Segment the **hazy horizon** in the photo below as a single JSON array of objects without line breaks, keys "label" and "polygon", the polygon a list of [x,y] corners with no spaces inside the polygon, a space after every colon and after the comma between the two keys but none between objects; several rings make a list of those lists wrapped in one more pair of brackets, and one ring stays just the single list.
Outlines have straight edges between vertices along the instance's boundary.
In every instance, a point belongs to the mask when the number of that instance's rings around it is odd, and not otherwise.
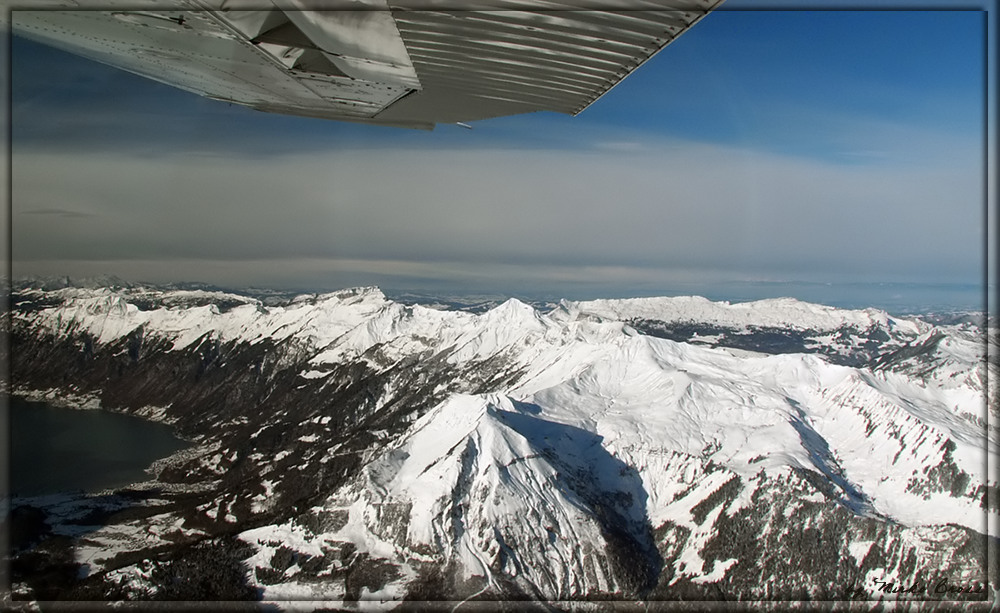
[{"label": "hazy horizon", "polygon": [[[158,281],[105,275],[74,277],[66,275],[24,275],[13,279],[14,283],[29,283],[35,279],[50,284],[64,282],[71,286],[112,285],[123,284],[135,286],[192,288],[201,287],[247,295],[272,292],[279,295],[320,294],[361,287],[377,287],[390,298],[463,299],[499,300],[509,298],[538,302],[565,300],[583,300],[685,296],[701,296],[710,300],[736,303],[778,298],[789,298],[846,309],[877,308],[896,315],[950,312],[987,312],[987,290],[995,293],[996,287],[986,288],[980,284],[938,283],[891,283],[771,281],[747,281],[716,284],[692,283],[661,287],[614,291],[586,290],[577,286],[569,287],[562,293],[550,290],[524,291],[506,291],[488,286],[420,287],[362,283],[337,286],[327,285],[238,285],[174,279]],[[995,302],[989,315],[997,316]]]}]

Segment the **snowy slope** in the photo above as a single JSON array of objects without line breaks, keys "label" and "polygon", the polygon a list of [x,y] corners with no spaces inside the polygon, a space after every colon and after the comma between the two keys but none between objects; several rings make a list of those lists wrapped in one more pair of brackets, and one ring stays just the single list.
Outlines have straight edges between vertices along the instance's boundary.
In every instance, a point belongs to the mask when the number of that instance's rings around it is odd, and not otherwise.
[{"label": "snowy slope", "polygon": [[[929,390],[900,377],[880,378],[870,373],[828,364],[816,356],[734,356],[726,352],[624,333],[617,325],[575,321],[554,329],[551,320],[520,317],[509,304],[489,316],[504,323],[506,350],[522,360],[523,377],[502,395],[451,397],[419,420],[400,444],[379,457],[358,481],[332,497],[321,512],[346,511],[349,518],[343,530],[316,536],[343,541],[403,564],[410,574],[424,551],[435,551],[439,562],[457,561],[467,574],[492,582],[494,573],[517,578],[548,599],[619,589],[612,557],[604,552],[579,552],[574,543],[593,543],[602,518],[613,508],[637,552],[649,549],[650,531],[669,522],[692,530],[676,574],[704,581],[720,580],[734,560],[710,566],[699,556],[712,535],[713,517],[695,522],[695,509],[728,481],[742,479],[731,514],[754,495],[753,477],[806,470],[827,479],[833,497],[852,513],[914,527],[950,524],[983,530],[982,490],[986,457],[981,429],[957,417],[950,402],[976,402],[975,393],[956,397],[951,390]],[[470,332],[455,354],[470,355],[475,347],[498,351],[491,320],[488,334]],[[402,516],[387,538],[378,511],[387,504],[402,510]],[[946,483],[923,483],[925,467],[943,467],[958,475]],[[996,440],[989,440],[989,452],[996,459]],[[613,501],[596,507],[580,500]]]},{"label": "snowy slope", "polygon": [[[483,595],[560,599],[602,594],[672,596],[713,583],[747,596],[764,583],[773,594],[795,587],[795,580],[767,550],[722,546],[744,530],[759,530],[778,547],[801,547],[811,525],[825,526],[835,543],[826,566],[813,571],[807,590],[829,590],[837,581],[895,576],[901,582],[922,571],[909,557],[935,559],[957,573],[975,573],[977,557],[940,558],[936,552],[960,547],[998,517],[983,502],[997,490],[983,468],[998,457],[998,436],[986,427],[984,346],[970,327],[938,327],[873,310],[847,311],[785,299],[728,305],[695,297],[567,302],[545,313],[513,299],[480,314],[393,303],[374,287],[300,298],[276,307],[238,296],[172,292],[156,295],[135,288],[121,291],[69,289],[21,294],[34,307],[12,313],[16,326],[57,339],[91,338],[99,346],[115,347],[137,333],[160,340],[169,352],[196,351],[210,338],[239,352],[267,342],[308,391],[335,393],[347,368],[362,367],[367,420],[401,416],[358,455],[360,467],[301,514],[247,530],[241,537],[258,551],[246,564],[265,598],[393,599],[441,588],[458,599]],[[280,507],[284,494],[271,492],[286,470],[319,471],[350,446],[322,413],[305,413],[286,426],[284,414],[247,416],[243,448],[222,448],[204,456],[204,470],[220,476],[225,457],[245,457],[268,484],[244,518],[234,489],[199,507],[238,522]],[[639,322],[670,326],[681,323],[725,334],[760,331],[805,332],[811,346],[835,350],[769,351],[766,343],[689,342],[641,333]],[[262,433],[274,426],[288,431],[280,454],[253,453]],[[865,358],[851,367],[836,358],[844,347],[864,348]],[[401,407],[416,397],[429,405],[412,416]]]},{"label": "snowy slope", "polygon": [[623,321],[634,319],[651,319],[666,322],[692,322],[737,328],[756,327],[774,327],[824,331],[834,330],[846,326],[853,326],[863,330],[878,325],[915,334],[929,326],[920,320],[895,318],[878,309],[848,310],[805,302],[790,298],[768,299],[741,303],[715,302],[699,296],[674,297],[640,298],[575,302],[563,302],[562,308],[573,314]]},{"label": "snowy slope", "polygon": [[[292,337],[311,347],[322,346],[357,326],[387,304],[379,289],[366,288],[316,296],[301,296],[287,305],[265,308],[258,301],[233,294],[179,291],[152,294],[148,291],[68,288],[49,293],[48,298],[58,300],[58,307],[30,313],[29,317],[58,336],[84,332],[103,344],[111,343],[142,327],[147,333],[173,340],[173,349],[182,349],[198,341],[206,334],[223,341],[255,342],[267,338],[279,340]],[[221,300],[233,305],[223,311],[217,305]],[[141,308],[135,303],[149,303],[149,308]]]}]

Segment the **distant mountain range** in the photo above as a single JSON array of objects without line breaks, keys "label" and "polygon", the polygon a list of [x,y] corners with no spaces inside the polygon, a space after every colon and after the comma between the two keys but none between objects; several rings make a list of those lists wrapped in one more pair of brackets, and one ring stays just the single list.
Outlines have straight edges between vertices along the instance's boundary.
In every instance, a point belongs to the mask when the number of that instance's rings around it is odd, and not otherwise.
[{"label": "distant mountain range", "polygon": [[14,285],[8,315],[12,394],[53,403],[96,406],[172,424],[193,446],[159,463],[150,482],[100,496],[14,500],[11,517],[34,530],[14,552],[14,597],[32,599],[203,598],[324,601],[324,606],[393,608],[403,601],[519,600],[559,607],[567,601],[621,599],[634,601],[961,600],[986,607],[998,595],[997,549],[998,482],[985,466],[997,460],[998,394],[998,330],[975,318],[896,318],[876,309],[844,310],[788,299],[729,304],[692,296],[527,304],[518,300],[390,298],[374,287],[315,295],[246,295],[193,286],[165,289],[115,283],[99,288],[25,282]]}]

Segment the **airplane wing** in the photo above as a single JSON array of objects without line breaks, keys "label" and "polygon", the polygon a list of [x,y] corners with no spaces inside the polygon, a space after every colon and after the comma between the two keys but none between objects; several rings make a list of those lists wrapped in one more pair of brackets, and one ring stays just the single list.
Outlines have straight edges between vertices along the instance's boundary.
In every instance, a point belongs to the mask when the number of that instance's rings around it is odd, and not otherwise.
[{"label": "airplane wing", "polygon": [[262,111],[405,127],[431,129],[436,123],[456,123],[542,110],[576,115],[707,14],[723,0],[299,0],[102,0],[95,2],[64,0],[36,0],[27,8],[10,10],[11,29],[19,35],[213,99],[242,104]]}]

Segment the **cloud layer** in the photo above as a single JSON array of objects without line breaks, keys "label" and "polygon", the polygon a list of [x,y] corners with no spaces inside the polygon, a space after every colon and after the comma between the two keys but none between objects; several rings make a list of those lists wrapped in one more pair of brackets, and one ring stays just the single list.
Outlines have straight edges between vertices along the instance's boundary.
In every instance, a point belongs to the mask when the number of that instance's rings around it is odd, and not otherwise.
[{"label": "cloud layer", "polygon": [[719,146],[663,140],[618,142],[578,150],[402,149],[357,149],[266,158],[179,154],[151,157],[42,151],[15,152],[13,163],[13,249],[15,272],[37,273],[53,262],[117,262],[141,276],[140,262],[161,262],[181,278],[218,282],[253,262],[275,262],[259,270],[272,269],[290,285],[311,281],[324,262],[340,276],[438,280],[442,285],[461,283],[482,274],[496,275],[506,287],[572,279],[608,283],[652,283],[701,275],[732,278],[980,280],[983,262],[983,160],[954,156],[918,164],[851,164],[782,156]]}]

